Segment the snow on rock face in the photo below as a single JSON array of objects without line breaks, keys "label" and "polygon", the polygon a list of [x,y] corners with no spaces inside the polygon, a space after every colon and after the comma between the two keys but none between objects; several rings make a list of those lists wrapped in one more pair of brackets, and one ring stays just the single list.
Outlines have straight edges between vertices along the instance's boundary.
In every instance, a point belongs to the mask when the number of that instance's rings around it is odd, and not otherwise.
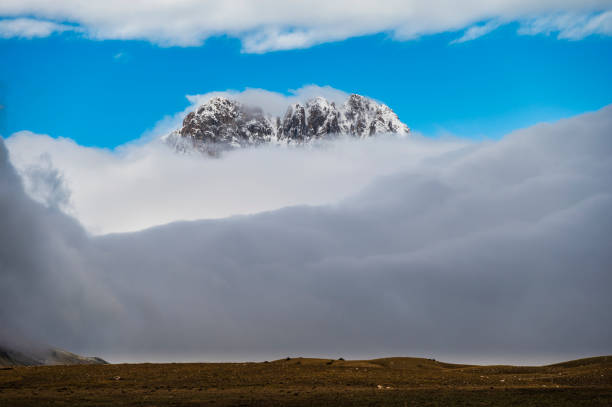
[{"label": "snow on rock face", "polygon": [[368,137],[380,133],[399,133],[403,134],[409,132],[408,127],[398,119],[397,115],[386,105],[377,103],[360,95],[352,94],[344,104],[343,108],[346,126],[345,132],[360,137]]},{"label": "snow on rock face", "polygon": [[282,118],[265,114],[261,108],[244,105],[236,101],[222,97],[216,97],[196,109],[185,117],[182,127],[166,136],[165,140],[177,150],[184,152],[196,150],[214,155],[223,150],[267,143],[285,144],[296,143],[308,143],[314,140],[333,137],[338,135],[362,138],[374,136],[383,133],[408,134],[410,130],[389,107],[359,95],[352,94],[342,106],[338,107],[324,98],[319,97],[306,101],[303,105],[299,103],[290,105]]},{"label": "snow on rock face", "polygon": [[183,121],[183,126],[178,132],[181,138],[191,141],[195,145],[207,146],[214,148],[240,147],[270,141],[274,135],[276,124],[270,121],[270,117],[264,116],[262,109],[245,106],[235,101],[220,97],[216,97],[200,107],[194,112],[189,113]]}]

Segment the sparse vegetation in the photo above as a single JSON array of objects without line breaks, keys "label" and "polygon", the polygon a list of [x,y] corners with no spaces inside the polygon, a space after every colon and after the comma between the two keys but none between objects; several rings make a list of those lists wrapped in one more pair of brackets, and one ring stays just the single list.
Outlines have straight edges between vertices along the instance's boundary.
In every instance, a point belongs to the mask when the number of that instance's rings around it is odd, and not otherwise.
[{"label": "sparse vegetation", "polygon": [[20,367],[0,371],[0,406],[64,406],[68,405],[91,406],[191,406],[209,404],[216,406],[236,405],[249,406],[347,405],[354,406],[382,405],[399,406],[456,406],[479,405],[510,406],[612,406],[612,357],[600,357],[541,367],[455,365],[415,358],[391,358],[361,361],[338,360],[330,364],[330,359],[289,358],[265,363],[144,364]]}]

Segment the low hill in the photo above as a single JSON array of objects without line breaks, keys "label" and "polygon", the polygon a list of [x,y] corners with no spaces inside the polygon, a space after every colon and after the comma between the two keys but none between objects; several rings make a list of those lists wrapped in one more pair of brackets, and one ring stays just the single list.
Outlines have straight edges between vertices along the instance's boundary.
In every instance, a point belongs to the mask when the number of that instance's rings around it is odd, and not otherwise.
[{"label": "low hill", "polygon": [[0,367],[29,366],[56,365],[102,364],[108,363],[102,359],[95,357],[85,357],[57,348],[41,346],[29,346],[17,349],[17,348],[5,345],[0,345]]}]

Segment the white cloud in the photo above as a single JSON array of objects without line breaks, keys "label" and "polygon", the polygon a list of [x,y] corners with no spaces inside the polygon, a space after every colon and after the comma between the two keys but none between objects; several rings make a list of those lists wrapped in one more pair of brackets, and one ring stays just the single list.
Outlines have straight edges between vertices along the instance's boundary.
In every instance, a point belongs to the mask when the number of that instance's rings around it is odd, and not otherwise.
[{"label": "white cloud", "polygon": [[66,31],[75,29],[73,27],[49,21],[45,21],[28,18],[18,18],[14,19],[6,19],[0,20],[0,38],[29,38],[46,37],[54,33]]},{"label": "white cloud", "polygon": [[461,37],[460,37],[450,42],[453,44],[460,43],[473,40],[483,36],[489,33],[497,28],[501,25],[501,22],[497,20],[492,20],[482,24],[476,25],[468,28]]},{"label": "white cloud", "polygon": [[238,91],[232,90],[212,92],[196,95],[188,95],[187,97],[192,105],[186,109],[189,111],[211,99],[213,97],[220,96],[229,97],[248,105],[259,106],[265,111],[273,115],[279,116],[283,115],[290,104],[297,103],[302,103],[307,100],[315,97],[320,96],[339,105],[345,102],[349,94],[343,91],[327,86],[308,85],[294,90],[290,90],[288,94],[284,94],[256,88],[248,88],[243,91]]},{"label": "white cloud", "polygon": [[434,142],[416,137],[410,140],[399,140],[391,137],[357,142],[346,140],[324,144],[310,149],[278,147],[250,149],[228,153],[223,159],[210,159],[197,155],[178,155],[157,140],[124,146],[114,151],[80,146],[68,139],[58,139],[21,131],[6,140],[14,164],[27,181],[32,173],[29,169],[52,163],[51,169],[59,174],[70,193],[70,211],[93,233],[121,232],[138,230],[175,221],[226,217],[232,215],[254,213],[294,205],[308,204],[312,205],[333,203],[358,191],[378,176],[411,168],[423,160],[465,147],[469,143],[465,141]]},{"label": "white cloud", "polygon": [[361,35],[364,33],[356,32],[350,27],[319,27],[291,28],[281,29],[277,27],[272,27],[255,31],[242,37],[244,51],[251,53],[262,53],[272,51],[295,49],[307,48],[311,46],[327,42],[341,40],[357,35]]},{"label": "white cloud", "polygon": [[519,30],[519,34],[530,35],[544,34],[549,35],[556,32],[558,39],[579,40],[591,35],[603,35],[608,36],[612,35],[612,11],[600,12],[602,13],[586,14],[567,13],[545,16],[529,20],[524,22]]},{"label": "white cloud", "polygon": [[209,1],[181,0],[136,1],[110,0],[102,2],[84,2],[76,0],[4,0],[0,5],[0,15],[15,18],[30,16],[39,19],[73,23],[78,25],[93,39],[145,39],[158,44],[188,46],[198,45],[211,36],[228,35],[242,40],[244,51],[257,53],[278,50],[303,48],[322,43],[363,35],[386,32],[398,39],[411,39],[422,35],[463,29],[481,21],[494,19],[513,21],[554,14],[559,12],[580,13],[611,9],[609,0],[586,0],[579,2],[571,0],[541,0],[536,2],[527,0],[473,1],[462,2],[461,8],[452,0],[380,0],[376,2],[357,2],[349,0],[308,0],[287,1],[273,0],[255,1],[243,0]]},{"label": "white cloud", "polygon": [[22,168],[23,174],[24,188],[34,200],[48,207],[56,207],[68,214],[72,214],[72,208],[70,202],[70,192],[66,186],[63,178],[60,172],[52,165],[51,160],[48,154],[43,154],[30,165]]}]

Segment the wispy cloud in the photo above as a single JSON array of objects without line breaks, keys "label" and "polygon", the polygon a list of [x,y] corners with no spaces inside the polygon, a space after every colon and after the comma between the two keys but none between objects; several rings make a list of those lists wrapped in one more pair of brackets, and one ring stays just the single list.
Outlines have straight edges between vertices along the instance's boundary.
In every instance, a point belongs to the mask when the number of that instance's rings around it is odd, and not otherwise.
[{"label": "wispy cloud", "polygon": [[499,27],[502,23],[497,20],[493,20],[482,24],[472,26],[467,29],[462,36],[450,42],[450,44],[455,44],[473,40],[483,36],[489,33]]},{"label": "wispy cloud", "polygon": [[24,38],[28,39],[35,38],[46,37],[54,33],[58,33],[72,30],[75,28],[67,25],[60,24],[50,21],[46,21],[29,18],[18,18],[16,19],[4,19],[0,20],[0,38]]},{"label": "wispy cloud", "polygon": [[585,14],[567,13],[545,16],[529,20],[523,22],[518,32],[524,35],[531,35],[546,34],[544,35],[557,34],[558,39],[579,40],[592,35],[601,35],[608,36],[612,35],[612,11],[604,11],[606,12]]},{"label": "wispy cloud", "polygon": [[113,60],[117,63],[125,63],[131,60],[131,54],[128,53],[124,51],[119,51],[112,55]]}]

